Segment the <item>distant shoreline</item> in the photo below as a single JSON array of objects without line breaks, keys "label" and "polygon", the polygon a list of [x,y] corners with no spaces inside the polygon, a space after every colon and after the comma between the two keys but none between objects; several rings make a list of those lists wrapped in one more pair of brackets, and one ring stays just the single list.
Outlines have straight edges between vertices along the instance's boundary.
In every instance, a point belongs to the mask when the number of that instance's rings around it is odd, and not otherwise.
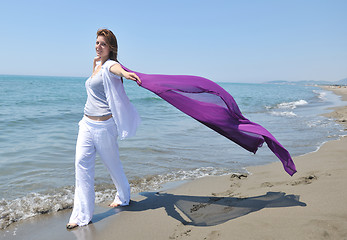
[{"label": "distant shoreline", "polygon": [[341,96],[341,98],[343,101],[347,101],[347,96],[346,92],[347,90],[347,86],[345,85],[320,85],[318,86],[322,88],[322,89],[334,92],[335,94]]},{"label": "distant shoreline", "polygon": [[7,74],[0,74],[0,80],[3,77],[22,77],[39,78],[68,78],[85,79],[89,77],[85,77],[81,76],[83,77],[73,76],[54,76],[38,75],[23,75]]}]

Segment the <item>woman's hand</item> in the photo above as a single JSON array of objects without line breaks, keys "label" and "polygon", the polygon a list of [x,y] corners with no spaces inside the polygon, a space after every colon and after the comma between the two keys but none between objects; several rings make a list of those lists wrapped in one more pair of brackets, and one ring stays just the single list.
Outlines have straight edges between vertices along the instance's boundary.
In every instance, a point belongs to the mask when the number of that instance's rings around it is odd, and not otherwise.
[{"label": "woman's hand", "polygon": [[140,86],[142,82],[141,81],[141,80],[135,73],[124,71],[122,75],[127,79],[131,80],[136,81],[139,86]]},{"label": "woman's hand", "polygon": [[101,57],[98,56],[94,58],[93,63],[93,73],[94,73],[96,65],[97,62],[100,61],[101,61]]},{"label": "woman's hand", "polygon": [[94,58],[94,63],[99,62],[97,61],[101,61],[101,57],[99,56],[98,56]]}]

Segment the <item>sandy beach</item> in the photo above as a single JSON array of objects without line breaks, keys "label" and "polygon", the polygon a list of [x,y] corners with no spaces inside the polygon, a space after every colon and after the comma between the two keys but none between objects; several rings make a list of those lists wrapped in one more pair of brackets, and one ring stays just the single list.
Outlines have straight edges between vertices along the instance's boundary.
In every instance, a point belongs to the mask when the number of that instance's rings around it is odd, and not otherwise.
[{"label": "sandy beach", "polygon": [[[157,192],[148,192],[133,196],[133,200],[130,206],[116,209],[111,209],[106,206],[97,206],[93,220],[93,224],[70,231],[65,229],[71,210],[62,211],[55,214],[47,214],[14,224],[0,232],[0,239],[7,239],[118,239],[219,239],[347,239],[347,171],[347,137],[342,137],[338,140],[326,142],[318,151],[294,158],[298,172],[292,177],[287,175],[279,161],[268,165],[246,168],[251,173],[247,175],[230,175],[218,177],[207,177],[181,184],[177,187]],[[333,110],[328,116],[345,125],[347,131],[347,105]],[[326,86],[324,89],[333,91],[347,101],[347,87],[342,88]],[[347,134],[343,131],[341,135]]]}]

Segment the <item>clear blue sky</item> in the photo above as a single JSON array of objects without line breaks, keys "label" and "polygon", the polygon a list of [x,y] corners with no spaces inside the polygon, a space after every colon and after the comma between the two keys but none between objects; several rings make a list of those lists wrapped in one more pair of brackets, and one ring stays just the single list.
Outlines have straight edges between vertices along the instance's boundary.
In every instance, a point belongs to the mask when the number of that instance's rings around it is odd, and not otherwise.
[{"label": "clear blue sky", "polygon": [[275,80],[320,80],[335,81],[347,77],[347,0],[250,0],[228,1],[160,0],[156,1],[146,0],[133,1],[129,0],[117,1],[105,0],[101,1],[59,0],[54,1],[42,0],[18,1],[1,1],[0,28],[1,32],[0,43],[0,74],[71,76],[87,76],[91,74],[92,60],[95,55],[94,47],[97,28],[110,28],[118,38],[119,50],[119,60],[127,67],[144,73],[185,74],[203,76],[215,81],[244,82],[259,82]]}]

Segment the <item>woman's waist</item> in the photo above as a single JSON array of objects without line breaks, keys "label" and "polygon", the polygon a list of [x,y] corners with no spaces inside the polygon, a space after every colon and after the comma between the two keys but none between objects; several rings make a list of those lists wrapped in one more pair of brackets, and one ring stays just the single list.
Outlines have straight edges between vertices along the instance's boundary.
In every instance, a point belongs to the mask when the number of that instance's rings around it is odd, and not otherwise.
[{"label": "woman's waist", "polygon": [[97,121],[106,121],[112,118],[112,114],[111,114],[104,116],[90,116],[85,114],[85,118],[86,117],[92,120]]}]

